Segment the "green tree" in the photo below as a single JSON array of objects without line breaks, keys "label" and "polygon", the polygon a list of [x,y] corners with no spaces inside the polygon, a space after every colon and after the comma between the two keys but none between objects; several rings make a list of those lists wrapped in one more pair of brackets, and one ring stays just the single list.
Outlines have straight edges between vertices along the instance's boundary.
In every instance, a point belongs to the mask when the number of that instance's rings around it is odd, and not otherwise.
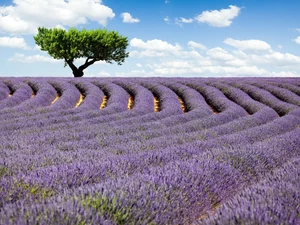
[{"label": "green tree", "polygon": [[[124,37],[113,31],[107,31],[106,29],[90,30],[86,30],[84,29],[80,31],[74,28],[69,29],[68,31],[57,28],[49,29],[40,27],[37,34],[34,38],[35,42],[43,51],[47,51],[49,55],[56,59],[63,59],[65,62],[65,66],[67,65],[72,69],[74,77],[81,77],[84,75],[83,70],[97,61],[105,61],[110,64],[114,61],[121,65],[129,54],[126,50],[128,43],[127,37]],[[78,67],[74,66],[74,60],[78,58],[84,58],[86,59],[84,64]]]}]

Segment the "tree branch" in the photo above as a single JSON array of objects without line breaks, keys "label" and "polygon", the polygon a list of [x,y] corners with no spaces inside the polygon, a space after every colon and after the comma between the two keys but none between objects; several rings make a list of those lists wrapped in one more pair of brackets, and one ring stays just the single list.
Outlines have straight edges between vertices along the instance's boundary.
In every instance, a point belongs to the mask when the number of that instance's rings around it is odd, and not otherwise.
[{"label": "tree branch", "polygon": [[78,69],[82,71],[87,68],[87,67],[91,65],[95,62],[98,61],[98,59],[97,61],[94,57],[91,61],[88,61],[88,58],[85,63],[78,68]]},{"label": "tree branch", "polygon": [[88,63],[88,60],[93,58],[89,57],[87,57],[86,62],[85,60],[85,64]]},{"label": "tree branch", "polygon": [[67,60],[66,58],[65,60],[66,62],[72,70],[73,72],[78,70],[78,69],[73,63],[73,59]]},{"label": "tree branch", "polygon": [[[89,66],[93,64],[97,61],[103,60],[103,58],[101,57],[88,57],[83,65],[81,65],[78,69],[82,71],[88,67]],[[90,60],[91,59],[93,60]]]}]

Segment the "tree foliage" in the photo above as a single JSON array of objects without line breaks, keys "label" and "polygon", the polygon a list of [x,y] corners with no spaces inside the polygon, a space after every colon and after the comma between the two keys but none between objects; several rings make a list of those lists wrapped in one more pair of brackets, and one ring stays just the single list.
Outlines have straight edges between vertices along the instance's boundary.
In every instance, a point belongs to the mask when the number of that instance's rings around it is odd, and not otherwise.
[{"label": "tree foliage", "polygon": [[[105,61],[108,63],[117,62],[118,65],[121,65],[129,54],[126,50],[128,43],[128,38],[120,35],[114,31],[107,31],[106,29],[88,30],[84,29],[80,31],[74,28],[69,29],[68,31],[58,28],[49,29],[40,27],[37,34],[34,38],[35,42],[43,51],[47,51],[49,55],[56,59],[63,59],[65,62],[65,66],[69,65],[72,70],[75,77],[83,77],[83,70],[97,61]],[[74,64],[74,60],[78,58],[86,58],[85,63],[77,68]]]}]

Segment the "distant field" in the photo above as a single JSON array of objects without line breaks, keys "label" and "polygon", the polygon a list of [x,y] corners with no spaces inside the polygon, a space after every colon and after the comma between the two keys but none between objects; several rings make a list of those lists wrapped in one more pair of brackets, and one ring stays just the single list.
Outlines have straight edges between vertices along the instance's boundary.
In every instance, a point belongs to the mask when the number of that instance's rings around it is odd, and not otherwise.
[{"label": "distant field", "polygon": [[127,224],[259,224],[300,224],[300,78],[75,78],[2,78],[0,85],[0,224]]}]

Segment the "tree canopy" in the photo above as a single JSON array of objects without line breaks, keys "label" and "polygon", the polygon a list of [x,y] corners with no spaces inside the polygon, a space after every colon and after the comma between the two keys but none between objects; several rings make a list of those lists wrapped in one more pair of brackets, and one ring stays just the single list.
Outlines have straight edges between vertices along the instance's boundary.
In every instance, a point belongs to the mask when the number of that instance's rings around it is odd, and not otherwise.
[{"label": "tree canopy", "polygon": [[[105,61],[108,63],[117,62],[118,65],[121,65],[129,54],[126,50],[128,43],[128,38],[120,35],[114,31],[107,31],[106,29],[88,30],[84,29],[82,30],[78,30],[74,28],[67,30],[69,31],[58,28],[49,29],[40,27],[37,34],[34,38],[35,42],[43,51],[47,51],[49,55],[56,59],[63,59],[65,62],[65,66],[68,65],[72,69],[74,77],[81,77],[84,75],[83,70],[97,61]],[[85,63],[77,68],[74,64],[74,60],[78,58],[86,58]]]}]

